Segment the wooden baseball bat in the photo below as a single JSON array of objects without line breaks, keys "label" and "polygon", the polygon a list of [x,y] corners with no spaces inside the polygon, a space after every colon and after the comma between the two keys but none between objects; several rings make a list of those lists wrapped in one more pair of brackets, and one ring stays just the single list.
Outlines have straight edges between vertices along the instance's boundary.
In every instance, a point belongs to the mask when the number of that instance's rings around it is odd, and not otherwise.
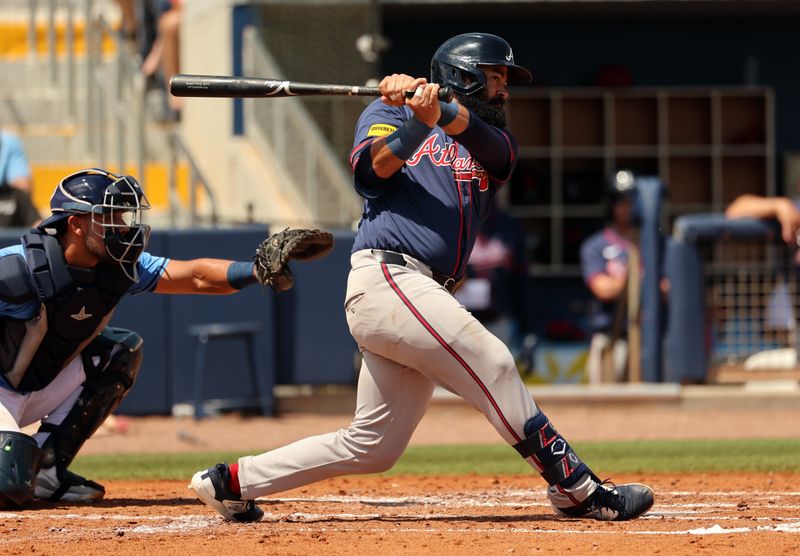
[{"label": "wooden baseball bat", "polygon": [[628,381],[634,383],[642,383],[642,375],[641,358],[642,348],[641,343],[642,339],[641,320],[641,277],[640,266],[641,257],[638,241],[632,242],[629,253],[628,265],[627,304],[628,312],[627,316],[628,330]]},{"label": "wooden baseball bat", "polygon": [[[171,94],[178,97],[237,98],[278,98],[296,96],[325,95],[367,96],[380,96],[381,94],[377,87],[306,83],[293,81],[264,78],[181,74],[175,74],[170,78],[169,89]],[[450,101],[454,95],[451,87],[442,87],[438,95],[440,100]],[[406,96],[410,98],[415,91],[406,91]]]}]

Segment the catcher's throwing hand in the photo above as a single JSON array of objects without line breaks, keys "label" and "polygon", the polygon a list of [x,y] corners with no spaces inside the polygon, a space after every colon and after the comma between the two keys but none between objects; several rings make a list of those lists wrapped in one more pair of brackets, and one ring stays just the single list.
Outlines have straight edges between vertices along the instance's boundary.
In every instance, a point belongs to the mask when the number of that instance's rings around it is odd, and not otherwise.
[{"label": "catcher's throwing hand", "polygon": [[288,260],[309,261],[323,257],[331,251],[334,245],[333,234],[317,229],[287,229],[270,236],[259,245],[254,256],[256,276],[260,284],[267,286],[278,292],[286,291],[293,286],[293,276],[288,266]]}]

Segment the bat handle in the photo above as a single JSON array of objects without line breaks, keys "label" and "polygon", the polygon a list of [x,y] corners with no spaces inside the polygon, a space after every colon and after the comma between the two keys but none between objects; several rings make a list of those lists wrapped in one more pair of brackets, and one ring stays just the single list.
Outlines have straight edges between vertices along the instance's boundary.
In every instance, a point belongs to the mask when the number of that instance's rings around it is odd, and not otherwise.
[{"label": "bat handle", "polygon": [[[453,100],[454,96],[454,92],[452,88],[448,86],[444,86],[439,89],[438,95],[438,99],[449,103]],[[416,91],[405,91],[405,98],[412,98]]]}]

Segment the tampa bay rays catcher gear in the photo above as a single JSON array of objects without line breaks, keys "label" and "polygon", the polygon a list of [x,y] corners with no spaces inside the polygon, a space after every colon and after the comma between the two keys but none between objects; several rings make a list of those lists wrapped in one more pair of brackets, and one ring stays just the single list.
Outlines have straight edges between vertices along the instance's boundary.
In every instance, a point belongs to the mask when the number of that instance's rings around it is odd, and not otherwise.
[{"label": "tampa bay rays catcher gear", "polygon": [[272,235],[259,245],[253,258],[255,262],[257,280],[261,284],[270,287],[279,292],[290,289],[293,285],[293,276],[288,266],[289,260],[308,261],[317,259],[327,255],[333,248],[335,242],[331,233],[316,229],[287,229]]},{"label": "tampa bay rays catcher gear", "polygon": [[119,176],[98,168],[93,168],[79,171],[62,179],[51,197],[50,206],[52,214],[37,227],[50,235],[56,235],[62,222],[71,214],[92,214],[93,232],[103,239],[109,259],[118,263],[130,280],[137,280],[136,262],[148,243],[150,232],[150,226],[142,224],[142,212],[149,209],[150,205],[136,179],[131,176]]},{"label": "tampa bay rays catcher gear", "polygon": [[38,299],[41,308],[36,318],[28,320],[7,316],[0,318],[0,373],[11,387],[21,392],[41,390],[51,382],[68,362],[104,328],[110,315],[121,298],[129,289],[131,282],[126,272],[118,264],[101,264],[92,269],[76,269],[67,265],[57,238],[38,230],[32,230],[21,238],[25,256],[13,255],[0,258],[0,300],[10,303],[30,302]]},{"label": "tampa bay rays catcher gear", "polygon": [[33,482],[41,457],[41,451],[36,442],[32,437],[22,433],[13,431],[0,431],[0,509],[12,509],[22,507],[31,501],[34,493]]},{"label": "tampa bay rays catcher gear", "polygon": [[488,66],[504,66],[508,68],[507,85],[524,85],[531,82],[532,76],[529,70],[515,64],[512,49],[504,39],[495,35],[484,33],[467,33],[448,39],[436,50],[431,62],[431,82],[452,87],[456,93],[467,96],[476,94],[486,86],[486,78],[481,68]]},{"label": "tampa bay rays catcher gear", "polygon": [[42,447],[43,455],[42,469],[36,483],[35,498],[52,500],[83,501],[102,498],[105,490],[102,486],[68,471],[68,467],[84,443],[116,408],[133,385],[142,361],[141,347],[143,342],[140,336],[128,330],[108,327],[80,353],[87,378],[75,404],[59,426],[44,422],[39,429],[39,433],[50,433]]}]

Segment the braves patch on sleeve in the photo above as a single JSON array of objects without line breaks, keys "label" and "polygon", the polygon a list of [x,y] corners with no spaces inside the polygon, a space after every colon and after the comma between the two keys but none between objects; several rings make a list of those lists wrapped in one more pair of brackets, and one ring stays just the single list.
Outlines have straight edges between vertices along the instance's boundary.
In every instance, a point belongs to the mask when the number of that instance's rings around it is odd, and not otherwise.
[{"label": "braves patch on sleeve", "polygon": [[385,124],[373,124],[369,129],[367,135],[369,137],[377,137],[386,136],[392,133],[397,130],[397,127],[391,125]]}]

